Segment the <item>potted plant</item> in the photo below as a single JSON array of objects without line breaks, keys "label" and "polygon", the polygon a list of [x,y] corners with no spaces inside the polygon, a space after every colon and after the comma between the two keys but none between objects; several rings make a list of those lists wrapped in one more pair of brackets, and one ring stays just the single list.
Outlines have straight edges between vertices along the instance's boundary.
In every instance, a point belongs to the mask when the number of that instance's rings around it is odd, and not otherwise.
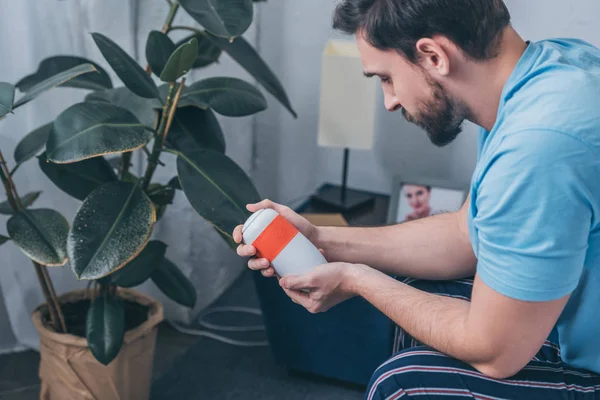
[{"label": "potted plant", "polygon": [[[10,238],[39,265],[41,278],[48,282],[45,266],[64,265],[68,261],[77,278],[89,281],[88,289],[56,297],[49,285],[45,304],[34,311],[33,322],[40,333],[42,398],[144,399],[148,397],[157,324],[162,320],[161,304],[131,289],[151,279],[169,298],[191,308],[196,298],[195,289],[179,269],[165,257],[167,244],[151,239],[152,230],[178,191],[182,191],[193,207],[233,247],[230,232],[249,216],[244,205],[260,198],[251,180],[237,164],[225,155],[225,140],[215,113],[230,117],[249,116],[267,108],[265,97],[254,85],[236,78],[217,77],[186,84],[186,72],[215,63],[224,50],[295,115],[280,82],[253,48],[242,36],[254,17],[252,0],[221,0],[217,7],[204,0],[169,1],[167,18],[161,31],[150,31],[146,46],[147,66],[145,70],[114,42],[100,33],[92,33],[92,38],[124,86],[114,87],[108,74],[96,63],[79,57],[60,55],[43,60],[35,73],[14,84],[25,95],[14,103],[12,85],[0,86],[0,110],[10,111],[42,89],[59,85],[91,90],[83,102],[68,107],[53,121],[28,134],[18,146],[28,148],[28,158],[37,157],[42,171],[58,188],[82,202],[71,224],[51,210],[40,213],[25,208],[32,202],[28,196],[19,199],[12,179],[19,164],[11,172],[4,168],[2,178],[12,211],[24,226],[39,225],[37,235],[19,235],[8,229]],[[175,155],[178,174],[168,182],[153,182],[153,176],[165,152]],[[144,175],[136,176],[130,170],[133,151],[143,152],[147,158]],[[173,19],[182,8],[205,29],[172,25]],[[190,30],[191,35],[175,44],[168,35],[172,30]]]}]

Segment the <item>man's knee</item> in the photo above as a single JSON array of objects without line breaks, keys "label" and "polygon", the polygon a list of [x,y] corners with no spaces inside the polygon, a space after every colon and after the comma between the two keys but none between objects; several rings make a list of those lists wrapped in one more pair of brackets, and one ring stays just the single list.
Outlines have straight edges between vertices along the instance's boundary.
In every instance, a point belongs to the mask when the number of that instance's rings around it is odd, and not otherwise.
[{"label": "man's knee", "polygon": [[415,388],[424,387],[425,383],[424,379],[424,375],[439,363],[446,356],[425,346],[408,349],[396,354],[386,361],[376,370],[372,376],[367,390],[365,396],[365,400],[386,400],[399,398],[411,392]]}]

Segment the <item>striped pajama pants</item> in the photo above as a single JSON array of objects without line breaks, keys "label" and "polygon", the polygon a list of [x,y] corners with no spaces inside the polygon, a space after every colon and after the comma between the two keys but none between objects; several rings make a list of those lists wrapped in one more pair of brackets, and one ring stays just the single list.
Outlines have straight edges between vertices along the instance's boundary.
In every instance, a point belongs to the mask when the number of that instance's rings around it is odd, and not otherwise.
[{"label": "striped pajama pants", "polygon": [[[560,349],[556,344],[546,341],[542,348],[530,363],[522,370],[511,378],[499,380],[486,377],[469,365],[420,344],[397,327],[396,332],[394,350],[395,355],[385,362],[374,372],[365,395],[365,400],[389,400],[415,398],[420,399],[461,399],[466,398],[486,400],[509,399],[587,399],[600,399],[600,375],[572,367],[562,362],[560,355]],[[448,282],[436,282],[408,279],[403,281],[414,287],[427,292],[470,300],[473,281],[468,279]]]}]

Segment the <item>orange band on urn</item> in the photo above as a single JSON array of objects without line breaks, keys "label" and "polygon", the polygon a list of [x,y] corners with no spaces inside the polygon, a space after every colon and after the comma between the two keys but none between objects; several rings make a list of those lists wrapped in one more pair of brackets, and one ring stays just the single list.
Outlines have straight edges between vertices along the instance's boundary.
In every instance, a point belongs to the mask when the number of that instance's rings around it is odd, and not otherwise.
[{"label": "orange band on urn", "polygon": [[277,215],[261,233],[252,244],[257,250],[257,257],[261,258],[265,258],[271,262],[278,256],[281,252],[298,233],[298,230],[284,218],[280,215]]}]

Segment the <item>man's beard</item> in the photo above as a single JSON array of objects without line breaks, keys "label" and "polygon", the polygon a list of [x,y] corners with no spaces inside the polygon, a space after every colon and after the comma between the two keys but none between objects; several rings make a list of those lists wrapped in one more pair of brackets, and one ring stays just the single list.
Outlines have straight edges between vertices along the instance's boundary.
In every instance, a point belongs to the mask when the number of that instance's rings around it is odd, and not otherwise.
[{"label": "man's beard", "polygon": [[454,141],[457,136],[462,132],[462,125],[468,114],[466,106],[460,104],[449,96],[443,87],[438,83],[428,79],[430,85],[433,93],[433,98],[429,101],[422,101],[415,115],[407,113],[406,109],[402,108],[402,114],[407,121],[416,124],[425,130],[431,142],[438,147],[442,147],[447,145]]}]

